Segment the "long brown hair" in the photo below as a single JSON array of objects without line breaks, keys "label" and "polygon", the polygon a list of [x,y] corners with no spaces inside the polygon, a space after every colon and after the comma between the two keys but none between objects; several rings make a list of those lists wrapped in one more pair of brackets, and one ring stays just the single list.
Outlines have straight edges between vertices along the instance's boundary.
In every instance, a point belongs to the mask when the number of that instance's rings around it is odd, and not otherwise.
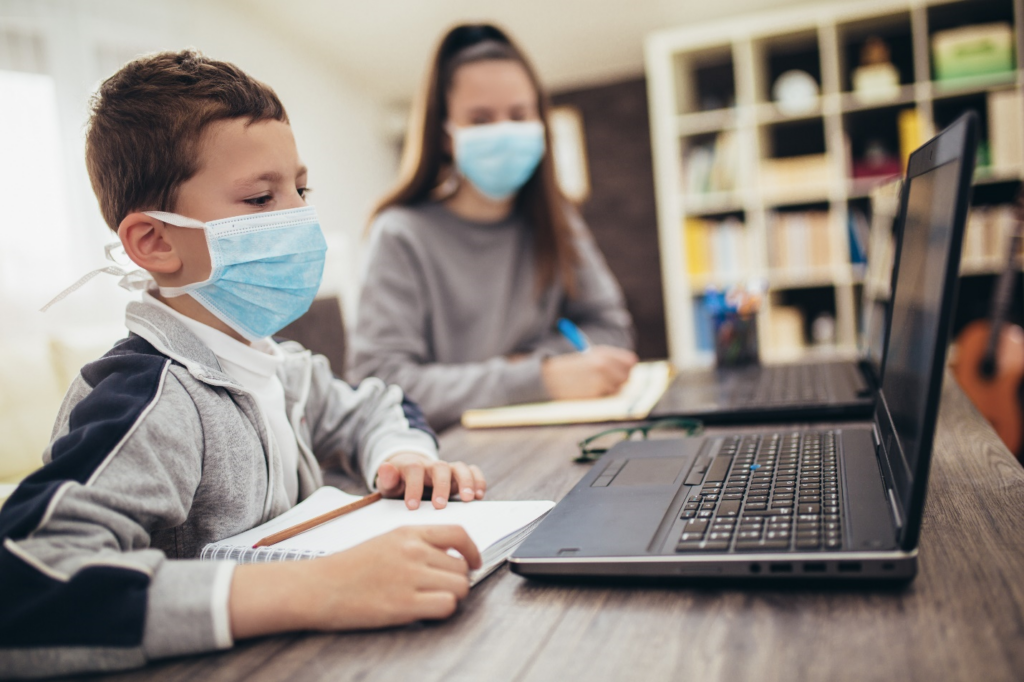
[{"label": "long brown hair", "polygon": [[524,215],[533,231],[538,293],[543,292],[558,279],[571,297],[575,291],[575,267],[579,262],[568,214],[569,202],[558,188],[552,156],[548,119],[549,103],[534,70],[523,53],[503,30],[489,24],[466,24],[454,27],[442,39],[434,56],[428,76],[414,103],[403,153],[399,183],[376,206],[373,216],[390,207],[414,205],[431,199],[440,185],[453,171],[453,160],[442,144],[448,112],[447,96],[458,68],[470,63],[491,60],[508,60],[518,62],[525,70],[537,94],[539,115],[544,124],[547,150],[534,174],[519,191],[516,200],[517,209]]}]

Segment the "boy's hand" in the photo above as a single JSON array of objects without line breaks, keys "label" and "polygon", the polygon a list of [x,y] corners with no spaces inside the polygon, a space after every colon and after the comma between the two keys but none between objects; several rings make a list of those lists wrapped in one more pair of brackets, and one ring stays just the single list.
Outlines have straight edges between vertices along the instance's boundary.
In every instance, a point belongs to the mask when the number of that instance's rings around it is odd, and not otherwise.
[{"label": "boy's hand", "polygon": [[[324,630],[345,630],[393,626],[425,619],[442,619],[454,614],[458,601],[469,593],[468,569],[481,567],[481,559],[478,550],[464,529],[458,526],[419,526],[401,528],[370,540],[346,551],[311,561],[240,565],[235,569],[229,604],[232,634],[236,639],[272,633],[307,629]],[[448,554],[449,549],[455,549],[461,557]]]},{"label": "boy's hand", "polygon": [[412,510],[418,509],[426,487],[432,488],[432,501],[435,508],[440,509],[445,507],[451,494],[457,491],[459,499],[465,502],[483,498],[486,491],[486,481],[479,467],[461,462],[447,462],[435,460],[418,453],[405,452],[396,454],[381,464],[377,474],[377,486],[385,497],[404,497],[407,507]]}]

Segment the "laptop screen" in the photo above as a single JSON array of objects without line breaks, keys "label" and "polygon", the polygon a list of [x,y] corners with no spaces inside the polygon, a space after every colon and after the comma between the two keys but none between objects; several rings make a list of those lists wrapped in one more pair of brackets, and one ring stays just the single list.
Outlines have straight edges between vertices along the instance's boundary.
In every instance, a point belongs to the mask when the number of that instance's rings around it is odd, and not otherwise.
[{"label": "laptop screen", "polygon": [[909,186],[897,285],[892,303],[892,331],[882,386],[904,460],[902,469],[906,476],[902,481],[898,471],[894,471],[899,488],[896,492],[902,502],[909,499],[920,452],[923,429],[933,426],[925,421],[926,402],[935,353],[945,351],[934,346],[940,331],[940,315],[948,258],[953,232],[959,176],[960,160],[954,160],[913,179]]},{"label": "laptop screen", "polygon": [[888,470],[889,485],[903,526],[901,536],[904,547],[916,546],[932,445],[951,317],[956,293],[960,249],[966,217],[976,142],[976,116],[968,113],[912,155],[904,189],[901,244],[896,261],[897,274],[891,304],[890,329],[876,422]]}]

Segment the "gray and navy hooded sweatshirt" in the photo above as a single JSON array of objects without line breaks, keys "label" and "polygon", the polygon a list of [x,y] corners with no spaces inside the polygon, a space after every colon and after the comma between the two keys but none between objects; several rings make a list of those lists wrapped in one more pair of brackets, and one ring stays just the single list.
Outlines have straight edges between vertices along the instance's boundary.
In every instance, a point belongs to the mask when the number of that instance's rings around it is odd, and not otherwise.
[{"label": "gray and navy hooded sweatshirt", "polygon": [[[272,519],[289,508],[278,449],[254,398],[222,371],[212,351],[175,318],[153,306],[131,302],[125,318],[130,335],[100,359],[83,367],[64,399],[42,467],[21,484],[0,511],[0,677],[24,677],[123,669],[143,665],[147,660],[227,648],[233,645],[227,613],[233,562],[194,560],[207,543],[226,538]],[[283,342],[286,359],[278,375],[285,390],[287,413],[299,445],[298,477],[300,501],[322,485],[321,465],[340,464],[349,474],[362,475],[371,488],[379,463],[401,450],[437,457],[436,440],[416,406],[405,400],[400,389],[369,378],[355,388],[335,378],[326,359],[292,342]]]}]

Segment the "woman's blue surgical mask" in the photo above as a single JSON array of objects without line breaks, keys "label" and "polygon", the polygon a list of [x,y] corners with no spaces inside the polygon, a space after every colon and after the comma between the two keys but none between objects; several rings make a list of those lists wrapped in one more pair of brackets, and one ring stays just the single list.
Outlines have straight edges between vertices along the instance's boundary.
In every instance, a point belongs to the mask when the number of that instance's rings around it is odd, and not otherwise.
[{"label": "woman's blue surgical mask", "polygon": [[[163,297],[191,296],[219,319],[251,342],[266,337],[285,327],[308,310],[318,291],[322,278],[327,246],[314,206],[306,207],[246,215],[212,221],[206,223],[173,213],[150,211],[144,213],[163,222],[181,227],[204,229],[211,260],[211,273],[206,280],[178,287],[158,287]],[[119,266],[108,266],[88,273],[44,306],[43,311],[72,293],[99,273],[121,276],[120,286],[131,291],[144,290],[154,285],[151,275],[143,270],[127,270]],[[121,246],[119,241],[106,246],[107,259],[113,260],[112,248]]]},{"label": "woman's blue surgical mask", "polygon": [[314,206],[225,218],[205,223],[172,213],[152,211],[145,214],[174,226],[204,229],[211,258],[211,274],[206,280],[178,287],[158,287],[162,297],[174,297],[188,294],[226,324],[251,342],[269,336],[304,314],[313,302],[322,281],[327,246]]},{"label": "woman's blue surgical mask", "polygon": [[448,126],[448,130],[452,137],[456,169],[460,175],[469,180],[482,194],[496,201],[507,199],[513,195],[530,179],[545,153],[545,127],[540,121],[507,121],[498,123],[462,127]]}]

